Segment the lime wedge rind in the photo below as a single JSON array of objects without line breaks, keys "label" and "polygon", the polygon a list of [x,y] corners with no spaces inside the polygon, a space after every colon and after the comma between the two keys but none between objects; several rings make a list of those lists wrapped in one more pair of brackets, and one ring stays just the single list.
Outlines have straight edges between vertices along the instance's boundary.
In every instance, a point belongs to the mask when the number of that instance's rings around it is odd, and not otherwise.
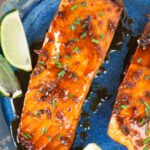
[{"label": "lime wedge rind", "polygon": [[11,96],[10,95],[10,93],[8,93],[6,89],[1,86],[0,87],[0,94],[1,92],[0,96],[1,94],[7,97]]},{"label": "lime wedge rind", "polygon": [[18,90],[14,93],[13,93],[12,97],[13,99],[21,97],[23,93],[22,94],[22,90]]},{"label": "lime wedge rind", "polygon": [[9,97],[16,98],[19,96],[21,96],[22,92],[20,86],[20,85],[17,78],[16,77],[12,69],[5,59],[0,55],[0,93],[1,93],[5,96]]},{"label": "lime wedge rind", "polygon": [[32,69],[31,59],[26,37],[21,20],[20,21],[19,12],[16,10],[6,15],[3,19],[1,23],[1,30],[0,34],[1,40],[1,46],[5,57],[9,63],[15,67],[25,71],[31,71]]}]

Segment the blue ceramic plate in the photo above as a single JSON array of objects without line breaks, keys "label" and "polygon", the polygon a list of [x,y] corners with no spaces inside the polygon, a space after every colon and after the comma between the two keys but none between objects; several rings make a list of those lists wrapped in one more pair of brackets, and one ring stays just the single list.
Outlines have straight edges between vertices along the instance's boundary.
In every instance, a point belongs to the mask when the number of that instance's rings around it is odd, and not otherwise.
[{"label": "blue ceramic plate", "polygon": [[[127,61],[127,56],[130,56],[134,51],[137,45],[136,41],[141,32],[142,32],[147,21],[146,14],[150,13],[150,0],[123,0],[126,13],[122,17],[120,24],[106,60],[103,65],[98,74],[93,81],[91,88],[86,101],[83,107],[83,110],[77,132],[76,138],[72,149],[76,150],[81,149],[89,143],[94,142],[98,144],[103,150],[124,150],[127,149],[110,139],[107,135],[107,129],[111,114],[113,105],[122,76],[125,65]],[[60,2],[59,0],[38,0],[35,2],[34,0],[26,1],[15,1],[11,0],[3,5],[1,9],[1,14],[15,7],[20,10],[21,15],[24,26],[29,43],[32,51],[33,47],[35,48],[41,44],[36,42],[43,39],[51,21],[52,20]],[[11,150],[16,149],[10,136],[10,132],[9,128],[12,124],[12,131],[14,135],[17,129],[17,121],[13,121],[18,114],[19,116],[22,108],[23,99],[14,100],[15,108],[13,106],[13,100],[6,98],[1,97],[0,100],[3,113],[0,110],[0,150],[7,148]],[[25,91],[27,87],[23,86],[28,80],[28,74],[18,71],[17,70],[17,74],[22,85],[23,90]],[[5,120],[4,120],[3,116],[4,114]]]}]

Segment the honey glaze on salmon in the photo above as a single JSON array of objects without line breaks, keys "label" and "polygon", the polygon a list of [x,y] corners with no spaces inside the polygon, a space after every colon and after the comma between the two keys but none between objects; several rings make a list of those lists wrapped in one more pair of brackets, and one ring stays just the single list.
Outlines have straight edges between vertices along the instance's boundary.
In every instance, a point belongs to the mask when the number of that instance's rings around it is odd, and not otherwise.
[{"label": "honey glaze on salmon", "polygon": [[111,138],[120,143],[124,145],[129,149],[127,150],[149,150],[150,148],[150,22],[149,22],[146,27],[144,32],[140,39],[138,41],[139,46],[136,51],[134,55],[133,59],[124,79],[119,89],[119,90],[116,103],[115,103],[113,112],[111,120],[109,125],[108,134]]},{"label": "honey glaze on salmon", "polygon": [[89,89],[92,80],[96,74],[106,55],[110,45],[118,24],[122,10],[120,3],[113,2],[109,0],[62,0],[59,9],[54,18],[45,39],[42,49],[36,51],[39,55],[38,63],[33,72],[29,84],[28,90],[25,97],[24,106],[20,124],[18,137],[21,144],[28,149],[61,150],[68,150],[72,145],[75,135],[82,107]]}]

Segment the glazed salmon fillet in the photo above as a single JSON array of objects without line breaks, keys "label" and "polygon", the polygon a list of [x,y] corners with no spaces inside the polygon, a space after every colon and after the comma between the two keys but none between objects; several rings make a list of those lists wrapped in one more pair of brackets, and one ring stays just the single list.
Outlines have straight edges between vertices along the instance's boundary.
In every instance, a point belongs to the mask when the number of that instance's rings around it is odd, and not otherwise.
[{"label": "glazed salmon fillet", "polygon": [[149,22],[145,29],[145,30],[142,36],[138,41],[139,45],[134,55],[133,59],[131,63],[124,79],[119,89],[119,90],[116,103],[115,103],[113,112],[109,126],[108,130],[108,134],[111,138],[127,147],[128,149],[129,150],[149,150],[150,148],[150,93],[150,22]]},{"label": "glazed salmon fillet", "polygon": [[72,146],[80,116],[81,110],[92,81],[102,63],[105,58],[114,35],[122,12],[122,6],[120,2],[114,2],[110,0],[62,0],[52,23],[46,36],[42,49],[36,51],[39,55],[38,62],[31,76],[27,93],[26,93],[20,125],[18,131],[18,137],[21,144],[28,149],[61,150],[69,150]]}]

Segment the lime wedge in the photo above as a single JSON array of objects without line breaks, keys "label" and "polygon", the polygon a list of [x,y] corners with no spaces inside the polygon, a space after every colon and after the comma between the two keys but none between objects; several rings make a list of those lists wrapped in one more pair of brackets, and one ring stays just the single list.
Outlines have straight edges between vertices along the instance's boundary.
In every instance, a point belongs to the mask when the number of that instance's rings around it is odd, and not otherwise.
[{"label": "lime wedge", "polygon": [[20,89],[20,85],[13,71],[10,66],[4,58],[0,55],[0,93],[4,95],[5,96],[9,97],[16,98],[22,95],[22,90]]},{"label": "lime wedge", "polygon": [[27,42],[26,36],[24,31],[22,23],[19,16],[19,12],[16,10],[6,15],[3,19],[1,23],[1,34],[0,32],[1,46],[5,57],[10,64],[17,68],[21,69],[25,71],[30,71],[32,70],[31,59],[29,49]]}]

